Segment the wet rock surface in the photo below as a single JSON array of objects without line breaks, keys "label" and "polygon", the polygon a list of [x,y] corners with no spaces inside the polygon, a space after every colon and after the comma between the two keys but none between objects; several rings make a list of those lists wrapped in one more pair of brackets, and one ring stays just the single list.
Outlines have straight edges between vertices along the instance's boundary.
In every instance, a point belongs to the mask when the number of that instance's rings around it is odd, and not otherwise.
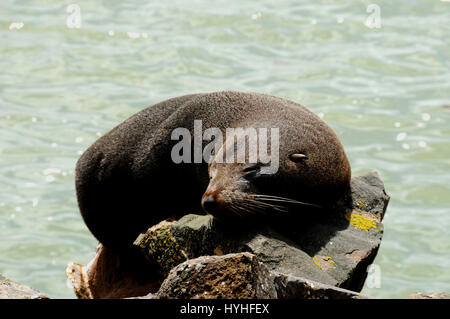
[{"label": "wet rock surface", "polygon": [[[330,212],[304,211],[295,216],[282,216],[269,225],[224,225],[216,222],[209,216],[188,214],[177,221],[164,221],[154,226],[135,240],[135,247],[147,264],[139,266],[143,272],[151,272],[158,275],[150,280],[127,280],[130,292],[112,295],[116,297],[133,297],[145,295],[169,298],[201,298],[226,296],[231,299],[233,281],[222,280],[217,269],[223,272],[230,268],[229,277],[238,280],[237,269],[242,270],[249,265],[263,265],[253,267],[254,273],[246,272],[245,280],[261,280],[261,273],[267,272],[266,280],[272,283],[266,285],[269,289],[265,295],[258,294],[255,287],[250,281],[246,282],[250,292],[246,296],[243,292],[237,293],[241,298],[309,298],[317,297],[344,298],[361,298],[358,292],[362,289],[367,273],[367,268],[373,261],[380,245],[383,233],[382,221],[390,198],[384,190],[384,186],[377,173],[373,172],[365,175],[354,177],[351,184],[351,193],[346,203]],[[97,285],[102,277],[95,274],[99,271],[105,272],[105,267],[100,265],[100,259],[96,257],[96,262],[90,264],[89,271],[85,272],[88,278],[97,277]],[[202,272],[193,272],[187,265],[194,263],[193,259],[203,265],[207,262],[210,271],[206,279],[200,280]],[[116,282],[108,280],[108,289],[91,296],[84,294],[89,298],[110,298],[106,290],[115,290],[114,285],[119,286],[119,276],[115,276]],[[133,292],[133,283],[140,294]],[[217,284],[224,285],[223,289],[216,288]],[[238,259],[243,264],[241,269],[238,265]],[[108,267],[113,272],[116,267]],[[241,254],[240,260],[235,254]],[[192,286],[185,286],[186,281]],[[87,279],[88,284],[94,281]],[[141,293],[147,289],[147,293]]]}]

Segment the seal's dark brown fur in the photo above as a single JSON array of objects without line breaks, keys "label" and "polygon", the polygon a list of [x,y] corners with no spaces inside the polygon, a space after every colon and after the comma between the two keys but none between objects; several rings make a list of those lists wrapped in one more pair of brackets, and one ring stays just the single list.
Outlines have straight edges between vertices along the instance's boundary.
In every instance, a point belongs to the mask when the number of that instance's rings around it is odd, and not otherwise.
[{"label": "seal's dark brown fur", "polygon": [[[172,129],[182,127],[189,129],[193,137],[194,120],[202,120],[203,130],[214,126],[225,132],[225,128],[242,127],[278,127],[280,136],[280,164],[278,172],[255,182],[253,189],[268,195],[276,195],[325,206],[333,203],[347,191],[350,181],[350,166],[341,143],[332,129],[316,115],[300,104],[284,99],[264,94],[225,91],[206,94],[194,94],[171,99],[147,108],[120,124],[88,148],[78,161],[76,169],[76,187],[79,206],[83,219],[94,236],[107,247],[118,248],[130,246],[139,233],[162,220],[175,215],[201,211],[201,198],[209,184],[208,163],[176,164],[171,159],[171,149],[178,141],[171,140]],[[308,159],[295,163],[289,159],[292,153],[305,154]],[[203,146],[210,143],[204,140]]]}]

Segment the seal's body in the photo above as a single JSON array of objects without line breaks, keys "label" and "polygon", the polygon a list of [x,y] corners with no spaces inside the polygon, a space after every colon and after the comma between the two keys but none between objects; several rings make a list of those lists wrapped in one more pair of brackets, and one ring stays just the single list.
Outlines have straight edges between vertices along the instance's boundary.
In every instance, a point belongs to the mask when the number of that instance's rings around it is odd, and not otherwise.
[{"label": "seal's body", "polygon": [[[170,217],[180,217],[179,214],[198,213],[204,210],[219,219],[247,216],[254,219],[256,214],[271,211],[285,211],[290,204],[301,215],[302,205],[326,207],[332,205],[347,192],[350,181],[350,166],[341,143],[334,132],[324,121],[300,104],[270,95],[227,91],[204,94],[194,94],[171,99],[147,108],[120,124],[89,147],[78,161],[76,169],[76,189],[80,211],[87,226],[97,239],[107,247],[119,249],[129,247],[138,235],[152,225]],[[219,163],[215,160],[211,163],[175,163],[171,157],[172,148],[178,141],[171,139],[174,128],[186,128],[193,133],[195,120],[201,120],[203,129],[218,128],[222,131],[232,127],[279,128],[279,170],[272,174],[259,174],[261,163]]]}]

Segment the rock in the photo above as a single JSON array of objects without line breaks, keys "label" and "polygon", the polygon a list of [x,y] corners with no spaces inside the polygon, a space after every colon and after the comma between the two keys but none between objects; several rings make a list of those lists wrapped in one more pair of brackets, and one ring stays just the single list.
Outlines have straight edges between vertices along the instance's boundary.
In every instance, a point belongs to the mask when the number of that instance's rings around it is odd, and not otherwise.
[{"label": "rock", "polygon": [[[189,214],[176,221],[164,221],[139,236],[135,242],[135,246],[147,260],[145,264],[136,256],[119,256],[111,252],[105,252],[103,247],[88,268],[84,280],[82,270],[76,270],[73,282],[85,283],[76,287],[88,286],[91,294],[86,294],[81,288],[75,288],[77,295],[91,298],[153,296],[168,298],[204,298],[214,296],[227,296],[232,299],[231,291],[232,283],[228,281],[224,290],[214,290],[214,285],[221,277],[213,270],[222,267],[222,262],[235,269],[248,267],[249,261],[239,266],[236,261],[245,259],[220,259],[219,256],[230,258],[230,254],[245,253],[254,265],[258,259],[267,269],[271,279],[278,278],[276,284],[281,298],[299,298],[310,292],[309,296],[341,298],[358,298],[358,294],[349,294],[348,289],[358,293],[362,288],[367,275],[367,268],[373,261],[377,253],[383,234],[382,222],[389,200],[382,182],[375,171],[352,179],[348,200],[332,212],[300,211],[297,216],[282,216],[269,225],[226,225],[215,223],[211,216]],[[183,267],[190,264],[195,257],[195,263],[206,263],[209,259],[201,256],[209,256],[215,263],[209,264],[212,272],[206,273],[213,281],[201,280],[197,272],[187,272]],[[189,286],[174,277],[174,272],[179,271],[188,282]],[[237,286],[246,284],[256,289],[252,282],[235,282]],[[245,279],[255,278],[260,275],[247,273]],[[313,286],[321,290],[316,294],[311,293]],[[252,298],[258,294],[247,295],[239,297]],[[189,275],[197,276],[195,280],[188,280]],[[142,279],[146,272],[151,278]],[[166,278],[158,292],[159,284]],[[176,284],[182,285],[175,292]],[[130,266],[124,268],[123,263]],[[336,291],[331,287],[339,287]],[[266,296],[274,296],[271,292]],[[147,292],[139,295],[138,292]]]},{"label": "rock", "polygon": [[213,218],[208,215],[198,215],[190,214],[184,216],[179,220],[170,225],[170,231],[175,241],[177,241],[188,258],[194,258],[198,256],[205,255],[214,254],[214,250],[216,247],[217,242],[222,242],[226,239],[221,231],[216,232],[217,229],[213,223]]},{"label": "rock", "polygon": [[386,194],[383,183],[379,177],[378,172],[370,172],[370,173],[352,178],[351,183],[351,188],[352,208],[361,211],[369,213],[371,217],[376,219],[380,223],[384,217],[390,197],[390,196]]},{"label": "rock", "polygon": [[408,299],[450,299],[450,294],[448,293],[434,293],[430,294],[420,293],[416,293],[409,296],[408,295]]},{"label": "rock", "polygon": [[274,282],[277,293],[279,299],[368,299],[369,297],[356,293],[356,292],[328,285],[316,282],[299,277],[277,273],[274,273]]},{"label": "rock", "polygon": [[145,262],[132,254],[124,255],[114,252],[99,244],[94,259],[86,266],[76,263],[69,263],[66,269],[66,274],[72,283],[77,298],[82,299],[111,299],[141,296],[157,291],[160,285],[160,281],[154,274],[155,271]]},{"label": "rock", "polygon": [[[158,224],[148,229],[146,233],[141,235],[135,240],[134,245],[140,248],[144,256],[145,256],[149,263],[155,265],[158,272],[164,279],[173,267],[188,259],[185,252],[181,250],[180,243],[176,241],[169,228],[176,222],[163,221]],[[189,242],[182,246],[188,246]]]},{"label": "rock", "polygon": [[[389,199],[385,192],[383,184],[377,173],[375,172],[353,178],[351,185],[351,204],[325,218],[312,216],[305,216],[294,221],[282,220],[275,226],[252,229],[248,224],[241,233],[235,226],[231,229],[221,228],[213,222],[212,216],[187,215],[176,222],[167,225],[170,229],[170,237],[165,231],[163,236],[151,236],[155,242],[148,249],[142,242],[139,244],[147,256],[152,256],[155,245],[161,251],[174,251],[175,258],[163,258],[166,263],[161,271],[164,272],[173,267],[186,258],[193,258],[204,255],[219,255],[240,252],[249,252],[256,255],[272,272],[277,272],[355,291],[361,291],[367,274],[367,267],[371,264],[375,257],[382,239],[383,229],[381,221],[384,216]],[[148,234],[142,238],[149,238]]]},{"label": "rock", "polygon": [[272,280],[267,269],[254,255],[247,253],[238,253],[219,256],[204,256],[187,261],[177,266],[171,270],[168,276],[161,286],[157,294],[159,298],[202,299],[233,299],[237,298],[242,299],[272,299],[277,297],[276,291]]},{"label": "rock", "polygon": [[220,256],[205,256],[189,260],[173,268],[157,293],[141,297],[135,297],[130,299],[163,299],[167,298],[188,299],[202,299],[206,298],[221,299],[225,298],[230,299],[234,298],[247,299],[251,298],[264,299],[268,298],[289,299],[368,299],[369,297],[352,291],[316,282],[302,278],[274,272],[270,273],[265,265],[261,263],[255,255],[247,253],[237,253]]},{"label": "rock", "polygon": [[93,294],[89,286],[86,272],[86,268],[82,265],[77,263],[69,263],[66,269],[66,275],[71,282],[74,289],[75,294],[78,299],[94,299]]},{"label": "rock", "polygon": [[4,277],[0,274],[0,299],[49,299],[48,296],[32,288],[27,286],[21,285]]}]

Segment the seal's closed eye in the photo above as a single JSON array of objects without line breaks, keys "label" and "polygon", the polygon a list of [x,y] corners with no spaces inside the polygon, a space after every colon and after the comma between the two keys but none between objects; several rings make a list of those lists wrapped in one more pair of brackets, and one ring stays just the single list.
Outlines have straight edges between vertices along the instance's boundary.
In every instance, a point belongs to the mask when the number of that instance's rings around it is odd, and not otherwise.
[{"label": "seal's closed eye", "polygon": [[305,155],[300,153],[295,153],[290,155],[290,160],[294,162],[299,162],[303,160],[307,159],[309,158]]},{"label": "seal's closed eye", "polygon": [[242,177],[247,180],[253,180],[261,176],[260,171],[262,165],[259,163],[256,164],[245,168],[244,168],[242,172],[244,173]]},{"label": "seal's closed eye", "polygon": [[261,166],[262,165],[258,163],[252,166],[246,167],[244,170],[243,168],[243,172],[254,172],[259,170]]}]

